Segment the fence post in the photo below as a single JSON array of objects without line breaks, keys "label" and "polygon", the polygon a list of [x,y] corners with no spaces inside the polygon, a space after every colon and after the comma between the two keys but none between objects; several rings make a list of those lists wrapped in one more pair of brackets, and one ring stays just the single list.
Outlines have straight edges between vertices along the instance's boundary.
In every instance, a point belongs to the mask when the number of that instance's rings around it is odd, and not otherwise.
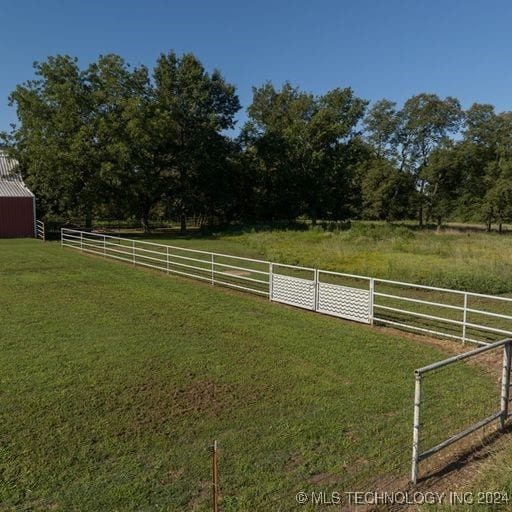
[{"label": "fence post", "polygon": [[64,228],[61,228],[61,247],[63,247],[64,237]]},{"label": "fence post", "polygon": [[211,253],[211,283],[213,286],[215,281],[214,272],[214,253]]},{"label": "fence post", "polygon": [[217,448],[217,442],[215,439],[212,454],[212,473],[213,480],[212,484],[213,490],[213,511],[218,512],[218,466],[217,461],[218,457]]},{"label": "fence post", "polygon": [[466,334],[467,314],[468,299],[468,295],[465,291],[464,295],[464,299],[463,320],[463,326],[462,339],[463,345],[465,344],[466,340]]},{"label": "fence post", "polygon": [[80,247],[82,253],[83,251],[83,233],[81,230],[80,235]]},{"label": "fence post", "polygon": [[318,310],[319,290],[319,270],[315,268],[314,273],[314,301],[313,310],[316,311]]},{"label": "fence post", "polygon": [[103,235],[103,254],[105,258],[106,256],[106,237],[107,236]]},{"label": "fence post", "polygon": [[504,344],[503,349],[503,361],[502,378],[501,401],[501,408],[500,425],[502,431],[505,427],[505,424],[508,417],[508,413],[510,396],[510,381],[511,359],[511,346],[512,340],[508,340],[508,342]]},{"label": "fence post", "polygon": [[132,240],[132,260],[134,266],[136,264],[135,247],[135,240]]},{"label": "fence post", "polygon": [[169,256],[169,246],[166,246],[166,261],[167,275],[169,275],[169,269],[170,265]]},{"label": "fence post", "polygon": [[420,453],[419,450],[420,428],[420,416],[421,394],[421,384],[422,376],[420,372],[416,371],[415,374],[415,385],[414,408],[413,431],[412,463],[411,478],[413,484],[417,484],[418,474],[419,457]]},{"label": "fence post", "polygon": [[373,327],[374,323],[374,300],[375,282],[374,278],[370,278],[369,281],[369,322]]},{"label": "fence post", "polygon": [[271,262],[269,262],[269,300],[272,301],[273,295],[273,263]]}]

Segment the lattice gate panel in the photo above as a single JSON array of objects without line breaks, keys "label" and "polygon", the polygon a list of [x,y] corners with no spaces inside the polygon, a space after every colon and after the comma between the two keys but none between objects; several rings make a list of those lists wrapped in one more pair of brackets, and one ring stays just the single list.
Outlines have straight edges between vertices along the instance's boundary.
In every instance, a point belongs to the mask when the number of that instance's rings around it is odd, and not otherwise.
[{"label": "lattice gate panel", "polygon": [[318,283],[318,304],[317,311],[323,313],[363,323],[370,323],[370,294],[369,290],[365,290],[326,283]]},{"label": "lattice gate panel", "polygon": [[310,280],[282,275],[273,273],[272,278],[272,300],[307,309],[315,310],[315,285],[314,281]]}]

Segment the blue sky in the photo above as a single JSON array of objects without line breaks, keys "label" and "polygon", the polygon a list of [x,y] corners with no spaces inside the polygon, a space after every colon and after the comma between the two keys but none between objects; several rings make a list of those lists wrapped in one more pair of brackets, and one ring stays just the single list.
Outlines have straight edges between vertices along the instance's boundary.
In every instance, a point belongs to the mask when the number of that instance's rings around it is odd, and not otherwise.
[{"label": "blue sky", "polygon": [[133,65],[142,64],[152,66],[160,53],[173,49],[178,53],[194,52],[209,71],[217,66],[228,81],[236,85],[244,110],[238,116],[241,124],[252,96],[251,87],[269,80],[279,86],[287,80],[307,91],[319,94],[336,87],[352,87],[357,95],[372,101],[385,97],[400,103],[419,92],[433,92],[442,96],[451,95],[460,99],[465,108],[474,102],[493,103],[499,111],[511,110],[512,2],[464,0],[423,0],[293,1],[183,1],[112,1],[0,0],[0,131],[16,120],[15,111],[7,106],[7,97],[17,84],[32,78],[32,62],[60,53],[77,56],[83,68],[101,54],[118,53]]}]

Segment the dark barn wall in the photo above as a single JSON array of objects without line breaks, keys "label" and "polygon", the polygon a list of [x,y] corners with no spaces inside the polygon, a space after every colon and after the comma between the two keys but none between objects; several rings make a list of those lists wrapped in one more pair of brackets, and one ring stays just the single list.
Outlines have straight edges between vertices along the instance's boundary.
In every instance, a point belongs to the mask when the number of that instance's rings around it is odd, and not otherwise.
[{"label": "dark barn wall", "polygon": [[32,197],[0,197],[0,237],[34,237],[34,202]]}]

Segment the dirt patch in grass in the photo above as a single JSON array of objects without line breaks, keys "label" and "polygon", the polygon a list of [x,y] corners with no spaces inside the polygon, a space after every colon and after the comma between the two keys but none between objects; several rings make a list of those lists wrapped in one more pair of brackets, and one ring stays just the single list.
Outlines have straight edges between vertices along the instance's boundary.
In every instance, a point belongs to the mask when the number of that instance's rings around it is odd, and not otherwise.
[{"label": "dirt patch in grass", "polygon": [[301,453],[295,453],[290,456],[290,457],[285,466],[285,470],[288,472],[292,472],[297,469],[301,467],[304,463],[304,459]]},{"label": "dirt patch in grass", "polygon": [[234,269],[230,270],[226,270],[221,273],[235,276],[249,276],[252,274],[248,271],[245,271]]},{"label": "dirt patch in grass", "polygon": [[192,381],[186,386],[167,383],[164,378],[150,377],[136,385],[129,388],[115,401],[114,408],[118,410],[113,412],[125,411],[127,420],[126,429],[119,434],[121,437],[128,436],[130,432],[151,431],[155,433],[165,435],[178,419],[188,416],[192,418],[201,417],[218,417],[231,407],[236,400],[236,386],[232,384],[215,382],[210,380],[200,380]]},{"label": "dirt patch in grass", "polygon": [[309,484],[313,485],[324,484],[322,485],[336,484],[342,480],[341,475],[329,473],[316,473],[318,474],[311,475],[308,480]]},{"label": "dirt patch in grass", "polygon": [[205,504],[209,501],[211,501],[212,491],[212,482],[208,481],[201,481],[193,496],[188,503],[186,510],[192,512],[200,509],[204,510]]}]

